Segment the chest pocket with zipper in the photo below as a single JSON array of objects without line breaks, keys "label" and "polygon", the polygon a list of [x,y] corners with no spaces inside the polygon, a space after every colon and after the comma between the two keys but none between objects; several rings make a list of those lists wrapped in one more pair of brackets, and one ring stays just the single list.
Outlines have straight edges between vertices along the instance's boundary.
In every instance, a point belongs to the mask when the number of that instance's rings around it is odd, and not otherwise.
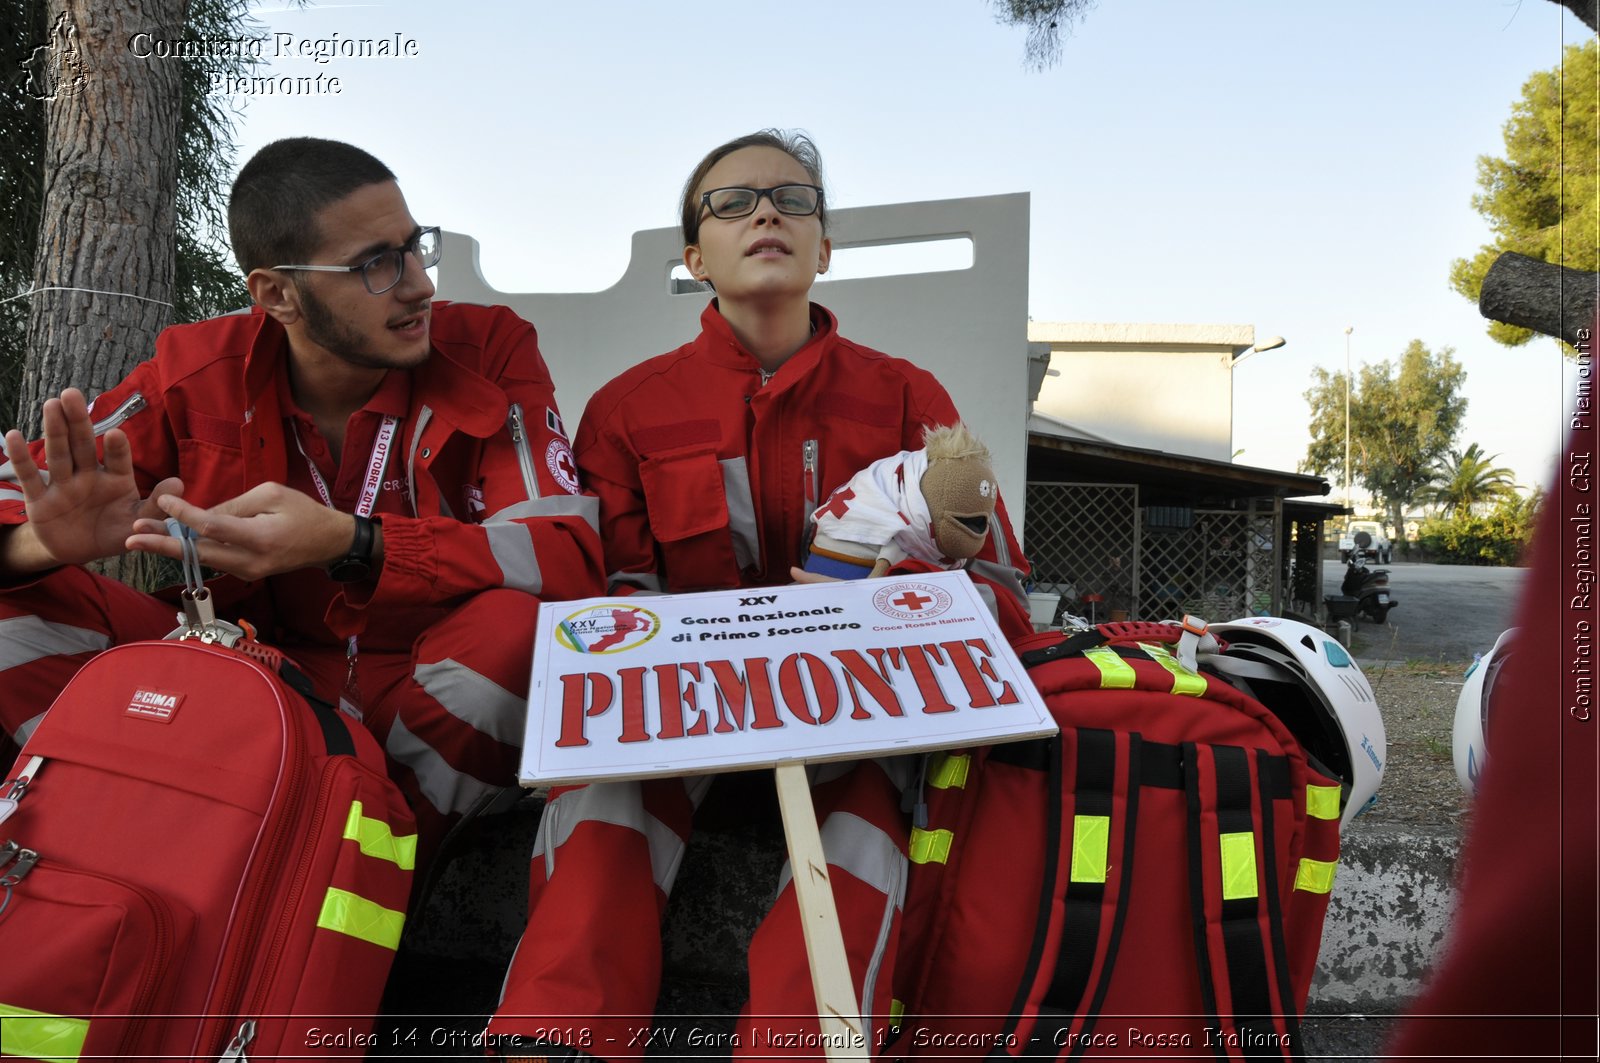
[{"label": "chest pocket with zipper", "polygon": [[740,586],[741,573],[735,552],[722,466],[712,445],[648,458],[638,468],[651,531],[658,545],[663,583],[667,590],[686,591]]}]

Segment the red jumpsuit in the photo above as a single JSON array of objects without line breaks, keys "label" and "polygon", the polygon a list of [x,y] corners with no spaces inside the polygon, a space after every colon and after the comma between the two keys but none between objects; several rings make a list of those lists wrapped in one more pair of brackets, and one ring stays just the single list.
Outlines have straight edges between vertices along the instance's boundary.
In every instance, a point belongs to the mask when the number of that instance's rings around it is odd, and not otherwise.
[{"label": "red jumpsuit", "polygon": [[[343,460],[336,464],[309,417],[296,408],[287,385],[287,341],[281,326],[258,311],[170,328],[158,337],[156,354],[92,404],[97,436],[115,425],[128,435],[141,491],[170,475],[182,477],[188,501],[210,507],[265,482],[281,482],[318,497],[310,470],[314,462],[337,508],[349,513],[380,456],[377,445],[385,418],[397,418],[374,509],[384,535],[384,558],[375,581],[341,586],[312,568],[245,585],[228,577],[216,581],[219,617],[251,619],[265,640],[286,650],[308,671],[329,701],[346,693],[388,751],[396,777],[418,815],[424,851],[453,817],[516,780],[537,603],[542,598],[577,599],[603,590],[595,499],[581,494],[533,327],[506,309],[435,302],[432,311],[432,356],[417,370],[392,373],[348,423]],[[69,565],[0,592],[0,727],[23,741],[63,684],[87,658],[112,643],[164,635],[176,626],[174,607]],[[8,462],[0,467],[0,524],[27,520]],[[358,636],[355,685],[347,692],[347,640]]]},{"label": "red jumpsuit", "polygon": [[[830,312],[812,305],[813,338],[769,377],[735,337],[713,302],[702,315],[703,332],[692,343],[628,370],[592,396],[575,440],[585,486],[597,493],[612,587],[671,592],[786,584],[801,561],[807,516],[834,488],[879,457],[920,446],[923,427],[957,420],[951,399],[928,371],[842,339]],[[661,918],[707,777],[599,784],[553,791],[541,823],[531,872],[529,924],[510,969],[491,1034],[526,1035],[572,1027],[575,1045],[602,1059],[639,1055],[659,990]],[[814,797],[857,996],[873,1044],[884,1030],[907,865],[908,822],[899,804],[915,758],[813,767]],[[739,1026],[735,1056],[821,1056],[816,1045],[785,1046],[785,1033],[819,1031],[794,892],[785,873],[782,892],[749,946],[750,997]],[[995,595],[1008,636],[1029,631],[1020,581],[1026,566],[1000,507],[987,546],[969,571]]]},{"label": "red jumpsuit", "polygon": [[1410,1001],[1406,1017],[1396,1025],[1386,1059],[1596,1059],[1600,1048],[1600,961],[1600,730],[1594,708],[1595,632],[1600,626],[1600,600],[1594,592],[1595,459],[1600,433],[1591,407],[1569,397],[1569,432],[1556,477],[1545,495],[1515,622],[1520,631],[1494,689],[1489,722],[1489,753],[1458,862],[1459,881],[1452,921],[1424,991]]}]

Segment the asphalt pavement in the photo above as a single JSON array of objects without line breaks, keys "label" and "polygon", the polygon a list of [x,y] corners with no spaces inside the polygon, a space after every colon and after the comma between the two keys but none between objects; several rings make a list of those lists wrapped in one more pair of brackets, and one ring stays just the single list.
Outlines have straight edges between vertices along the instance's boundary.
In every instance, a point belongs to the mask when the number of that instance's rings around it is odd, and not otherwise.
[{"label": "asphalt pavement", "polygon": [[[1368,565],[1389,571],[1390,595],[1398,603],[1382,626],[1361,618],[1352,631],[1352,652],[1362,664],[1383,661],[1471,662],[1475,653],[1487,652],[1501,632],[1513,623],[1517,601],[1528,572],[1527,568],[1442,565],[1397,561],[1385,566]],[[1337,594],[1346,567],[1334,559],[1323,563],[1323,594]]]}]

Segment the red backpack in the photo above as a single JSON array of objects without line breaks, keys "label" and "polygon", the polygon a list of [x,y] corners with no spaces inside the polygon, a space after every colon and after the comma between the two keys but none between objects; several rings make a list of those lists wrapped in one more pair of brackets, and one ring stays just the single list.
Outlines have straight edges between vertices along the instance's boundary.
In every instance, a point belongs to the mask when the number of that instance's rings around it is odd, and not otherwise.
[{"label": "red backpack", "polygon": [[281,655],[245,640],[234,647],[196,640],[139,642],[108,649],[84,666],[55,701],[0,787],[0,919],[0,1024],[4,1056],[30,1058],[266,1059],[276,1056],[364,1055],[404,918],[415,852],[415,823],[398,789],[387,778],[383,753],[365,728],[289,685],[303,681]]},{"label": "red backpack", "polygon": [[1061,1058],[1144,1055],[1290,1058],[1298,1055],[1298,1020],[1310,986],[1338,850],[1340,784],[1309,766],[1299,743],[1271,711],[1217,676],[1187,669],[1165,645],[1180,635],[1178,626],[1122,623],[1064,637],[1059,631],[1027,637],[1014,646],[1062,730],[1057,737],[931,757],[912,842],[899,997],[910,1005],[884,1058]]}]

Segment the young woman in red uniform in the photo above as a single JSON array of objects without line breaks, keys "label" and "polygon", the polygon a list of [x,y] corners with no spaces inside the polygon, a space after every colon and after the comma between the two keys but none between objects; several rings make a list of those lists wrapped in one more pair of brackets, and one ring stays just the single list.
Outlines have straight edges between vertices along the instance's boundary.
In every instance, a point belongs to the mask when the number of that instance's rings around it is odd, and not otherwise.
[{"label": "young woman in red uniform", "polygon": [[[695,340],[622,373],[592,396],[575,440],[579,468],[600,501],[602,535],[613,592],[678,592],[788,584],[803,561],[808,515],[839,485],[877,458],[920,446],[925,426],[955,423],[958,414],[945,390],[926,370],[844,339],[832,314],[808,298],[831,253],[820,161],[809,138],[768,130],[731,141],[708,154],[688,180],[681,200],[685,266],[714,291]],[[660,920],[707,777],[598,784],[552,793],[532,859],[529,927],[514,958],[491,1034],[531,1036],[573,1026],[568,1044],[600,1059],[627,1052],[629,1031],[649,1021],[660,985]],[[889,1015],[891,971],[907,869],[908,822],[900,801],[916,761],[904,759],[817,766],[812,783],[857,996],[874,1045]],[[749,946],[750,993],[735,1054],[818,1056],[815,1006],[794,893],[785,876],[784,890]],[[1029,632],[1021,582],[1026,566],[1000,507],[984,551],[967,569],[993,597],[1008,635]],[[502,1041],[503,1054],[563,1058],[561,1051]]]}]

